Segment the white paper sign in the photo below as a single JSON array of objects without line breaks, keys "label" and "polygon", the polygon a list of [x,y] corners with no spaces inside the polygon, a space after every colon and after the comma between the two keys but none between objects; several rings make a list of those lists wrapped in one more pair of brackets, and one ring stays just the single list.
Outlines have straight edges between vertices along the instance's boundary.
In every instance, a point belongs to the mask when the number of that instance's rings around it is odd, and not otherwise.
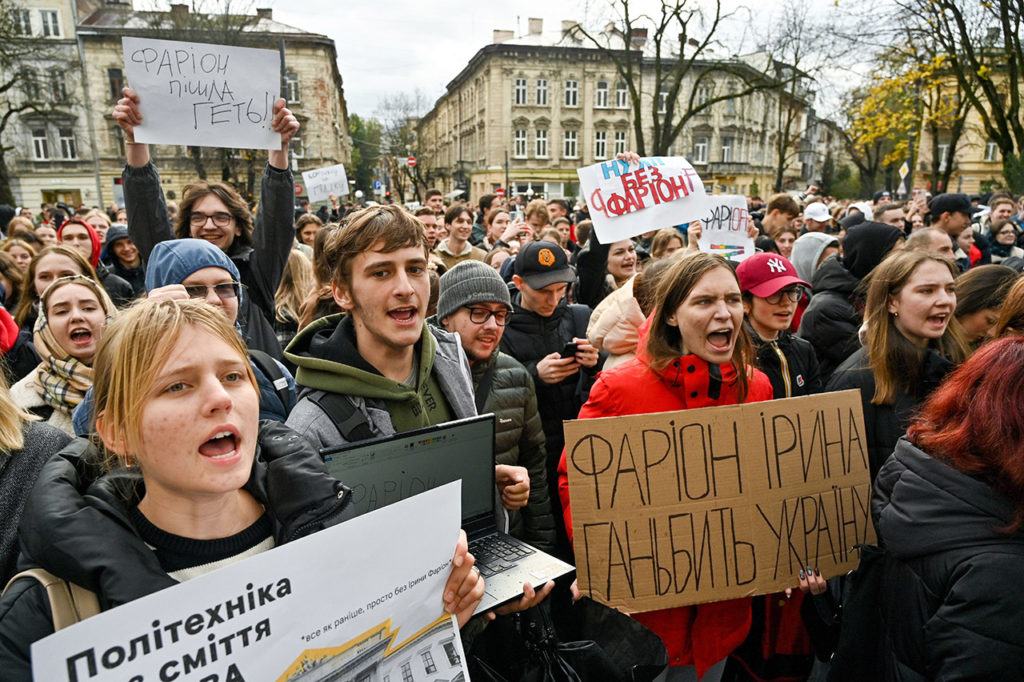
[{"label": "white paper sign", "polygon": [[272,130],[273,106],[280,90],[280,57],[277,51],[231,46],[125,37],[122,41],[125,68],[128,84],[138,93],[143,122],[135,128],[135,141],[148,143],[258,149],[281,149],[281,136]]},{"label": "white paper sign", "polygon": [[415,680],[468,678],[455,619],[443,613],[442,594],[460,529],[460,482],[455,482],[429,491],[90,618],[31,645],[34,680],[88,680],[92,682],[139,680],[290,680],[361,679],[363,671],[373,671],[374,679],[404,680],[406,666]]},{"label": "white paper sign", "polygon": [[736,195],[706,196],[706,208],[701,218],[702,230],[698,245],[700,251],[720,255],[730,261],[741,262],[755,253],[755,241],[748,236],[748,231],[752,221],[745,196]]},{"label": "white paper sign", "polygon": [[308,199],[311,203],[328,199],[331,194],[337,195],[345,195],[350,191],[345,170],[343,163],[331,166],[303,172],[302,175]]},{"label": "white paper sign", "polygon": [[704,204],[700,201],[706,196],[703,183],[691,165],[683,157],[643,157],[638,165],[616,160],[600,163],[577,170],[595,231],[601,243],[607,244],[657,229],[686,223],[703,216]]}]

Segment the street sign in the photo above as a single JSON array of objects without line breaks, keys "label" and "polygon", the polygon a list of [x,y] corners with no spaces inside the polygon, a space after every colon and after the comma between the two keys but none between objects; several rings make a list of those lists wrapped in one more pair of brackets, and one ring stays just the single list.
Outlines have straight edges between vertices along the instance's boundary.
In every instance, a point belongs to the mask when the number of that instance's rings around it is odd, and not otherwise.
[{"label": "street sign", "polygon": [[495,191],[496,196],[501,197],[505,196],[505,192],[504,188],[497,188]]},{"label": "street sign", "polygon": [[408,157],[407,160],[407,165],[410,167],[415,167],[417,163],[417,161],[415,157]]},{"label": "street sign", "polygon": [[899,170],[901,178],[905,178],[909,172],[909,167],[905,160]]},{"label": "street sign", "polygon": [[379,192],[383,190],[383,185],[381,180],[374,180],[373,187],[373,188],[375,192]]},{"label": "street sign", "polygon": [[296,196],[300,195],[304,193],[304,189],[302,185],[298,183],[294,185],[294,190]]}]

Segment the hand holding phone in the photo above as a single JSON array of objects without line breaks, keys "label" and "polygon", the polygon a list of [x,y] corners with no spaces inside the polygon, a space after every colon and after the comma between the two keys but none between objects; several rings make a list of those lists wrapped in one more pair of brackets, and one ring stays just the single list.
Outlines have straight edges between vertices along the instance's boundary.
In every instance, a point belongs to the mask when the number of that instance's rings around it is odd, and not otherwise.
[{"label": "hand holding phone", "polygon": [[578,346],[576,342],[572,341],[567,343],[566,343],[560,352],[560,357],[564,359],[566,358],[575,357],[575,355],[578,351]]}]

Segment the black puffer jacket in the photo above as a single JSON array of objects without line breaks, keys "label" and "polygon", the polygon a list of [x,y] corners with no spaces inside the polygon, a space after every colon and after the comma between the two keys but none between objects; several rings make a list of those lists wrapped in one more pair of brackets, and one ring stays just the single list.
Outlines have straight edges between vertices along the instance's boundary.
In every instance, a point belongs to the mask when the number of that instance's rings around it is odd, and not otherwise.
[{"label": "black puffer jacket", "polygon": [[917,388],[912,396],[898,387],[895,399],[891,405],[877,405],[870,403],[876,391],[875,377],[869,366],[866,348],[861,348],[839,367],[826,384],[826,391],[860,389],[864,417],[871,475],[873,481],[881,466],[893,451],[898,439],[904,435],[913,412],[942,381],[953,368],[953,363],[931,349],[926,352],[918,377],[910,383]]},{"label": "black puffer jacket", "polygon": [[[129,521],[129,509],[139,502],[140,474],[125,472],[105,475],[94,447],[85,439],[77,439],[44,466],[26,506],[20,533],[24,565],[41,566],[57,576],[98,593],[101,609],[111,608],[177,584],[160,566],[155,553],[144,543]],[[246,489],[266,508],[271,518],[275,543],[282,544],[339,523],[352,515],[347,488],[326,473],[318,453],[303,438],[280,423],[261,422],[258,451]],[[0,669],[4,680],[30,680],[29,644],[53,632],[49,605],[44,588],[35,580],[18,580],[0,600]]]},{"label": "black puffer jacket", "polygon": [[[782,331],[774,342],[763,341],[751,327],[746,325],[756,349],[756,367],[766,374],[771,382],[774,398],[796,397],[819,393],[823,390],[823,385],[819,372],[818,362],[812,346],[809,342],[793,335],[787,331]],[[787,372],[783,371],[784,362]]]},{"label": "black puffer jacket", "polygon": [[851,300],[860,281],[843,266],[843,263],[834,255],[826,259],[815,272],[812,281],[813,296],[801,319],[798,336],[810,342],[817,356],[822,380],[826,381],[835,369],[859,348],[858,331],[861,324],[861,317]]},{"label": "black puffer jacket", "polygon": [[932,457],[902,439],[876,479],[872,510],[880,540],[894,559],[890,564],[879,600],[885,612],[885,651],[888,680],[922,682],[926,680],[1022,680],[1024,671],[1024,529],[1007,534],[995,529],[1007,526],[1015,514],[1010,500],[979,478],[969,476]]},{"label": "black puffer jacket", "polygon": [[549,482],[553,475],[564,444],[562,420],[575,419],[589,394],[589,390],[606,354],[602,354],[597,365],[592,368],[581,367],[579,371],[556,384],[546,384],[537,376],[537,361],[552,353],[558,352],[575,337],[585,339],[591,311],[586,305],[567,305],[564,300],[550,317],[545,318],[521,306],[521,292],[512,288],[513,313],[501,341],[500,349],[523,364],[533,379],[546,442],[545,446],[549,462]]},{"label": "black puffer jacket", "polygon": [[553,551],[555,546],[555,528],[547,481],[544,433],[541,424],[533,381],[523,365],[507,354],[499,352],[494,354],[486,361],[472,365],[474,392],[479,393],[482,377],[491,369],[490,387],[481,413],[493,412],[496,416],[495,459],[497,464],[521,466],[528,470],[530,478],[530,495],[528,503],[521,511],[509,511],[510,534],[546,551]]}]

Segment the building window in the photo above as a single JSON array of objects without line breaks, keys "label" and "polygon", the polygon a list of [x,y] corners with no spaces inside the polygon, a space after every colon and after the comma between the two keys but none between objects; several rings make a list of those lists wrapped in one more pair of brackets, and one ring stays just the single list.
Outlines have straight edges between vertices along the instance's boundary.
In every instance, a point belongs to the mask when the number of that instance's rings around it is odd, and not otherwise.
[{"label": "building window", "polygon": [[411,666],[408,662],[402,664],[401,669],[402,678],[403,682],[413,682],[414,678],[411,670]]},{"label": "building window", "polygon": [[712,96],[713,90],[711,85],[702,85],[697,90],[696,102],[698,106],[706,104]]},{"label": "building window", "polygon": [[514,82],[514,105],[527,105],[527,82],[525,78],[516,78]]},{"label": "building window", "polygon": [[596,86],[595,97],[595,107],[600,108],[607,108],[609,105],[609,84],[605,81],[599,81]]},{"label": "building window", "polygon": [[949,144],[939,144],[937,147],[937,171],[946,171],[948,164]]},{"label": "building window", "polygon": [[563,144],[563,158],[572,159],[578,158],[578,131],[564,131]]},{"label": "building window", "polygon": [[603,131],[596,131],[594,139],[594,159],[602,159],[607,158],[607,132]]},{"label": "building window", "polygon": [[75,141],[74,132],[72,128],[59,128],[59,138],[61,157],[62,159],[71,160],[77,159],[77,151]]},{"label": "building window", "polygon": [[290,141],[290,148],[294,158],[304,158],[304,148],[301,137],[295,136]]},{"label": "building window", "polygon": [[995,162],[999,160],[999,149],[997,143],[991,141],[987,141],[984,161],[989,162]]},{"label": "building window", "polygon": [[286,97],[289,104],[297,103],[301,102],[300,95],[299,78],[297,73],[290,71],[286,73]]},{"label": "building window", "polygon": [[63,71],[59,69],[51,69],[48,74],[49,78],[50,89],[52,100],[56,102],[62,102],[66,101],[68,96],[65,75]]},{"label": "building window", "polygon": [[45,128],[36,128],[31,130],[33,146],[33,155],[36,160],[45,160],[49,159],[49,154],[47,133]]},{"label": "building window", "polygon": [[548,79],[537,79],[536,84],[536,104],[539,106],[548,106]]},{"label": "building window", "polygon": [[43,36],[48,37],[60,37],[61,33],[60,28],[59,13],[55,10],[41,10],[40,14],[42,22],[42,28]]},{"label": "building window", "polygon": [[539,158],[548,158],[549,154],[548,147],[548,130],[544,129],[535,131],[535,156]]},{"label": "building window", "polygon": [[698,137],[694,139],[693,156],[693,163],[706,164],[708,155],[708,137]]},{"label": "building window", "polygon": [[124,78],[122,69],[116,68],[111,68],[107,70],[111,99],[116,100],[120,99],[122,95],[122,90],[124,86]]},{"label": "building window", "polygon": [[450,665],[453,666],[457,666],[461,664],[461,659],[452,641],[443,643],[443,648]]},{"label": "building window", "polygon": [[11,28],[14,35],[28,36],[32,34],[31,23],[31,14],[29,10],[21,9],[13,9],[10,14],[12,24]]},{"label": "building window", "polygon": [[565,80],[564,102],[564,106],[569,107],[578,107],[579,82],[575,80]]},{"label": "building window", "polygon": [[435,673],[437,669],[432,657],[430,651],[426,651],[421,654],[425,670],[427,674]]},{"label": "building window", "polygon": [[621,154],[626,152],[627,139],[627,135],[626,131],[616,131],[614,134],[614,154]]},{"label": "building window", "polygon": [[515,129],[513,137],[513,154],[514,158],[523,158],[527,157],[527,131],[524,129]]},{"label": "building window", "polygon": [[623,109],[628,108],[628,91],[626,83],[623,81],[619,81],[616,85],[616,108]]},{"label": "building window", "polygon": [[40,92],[39,83],[36,72],[30,68],[26,68],[21,72],[22,88],[24,94],[27,100],[34,101],[40,99]]},{"label": "building window", "polygon": [[734,137],[722,137],[722,163],[729,163],[733,161]]},{"label": "building window", "polygon": [[734,84],[730,84],[727,93],[730,98],[725,101],[725,115],[736,115],[737,111],[736,100],[737,89]]}]

